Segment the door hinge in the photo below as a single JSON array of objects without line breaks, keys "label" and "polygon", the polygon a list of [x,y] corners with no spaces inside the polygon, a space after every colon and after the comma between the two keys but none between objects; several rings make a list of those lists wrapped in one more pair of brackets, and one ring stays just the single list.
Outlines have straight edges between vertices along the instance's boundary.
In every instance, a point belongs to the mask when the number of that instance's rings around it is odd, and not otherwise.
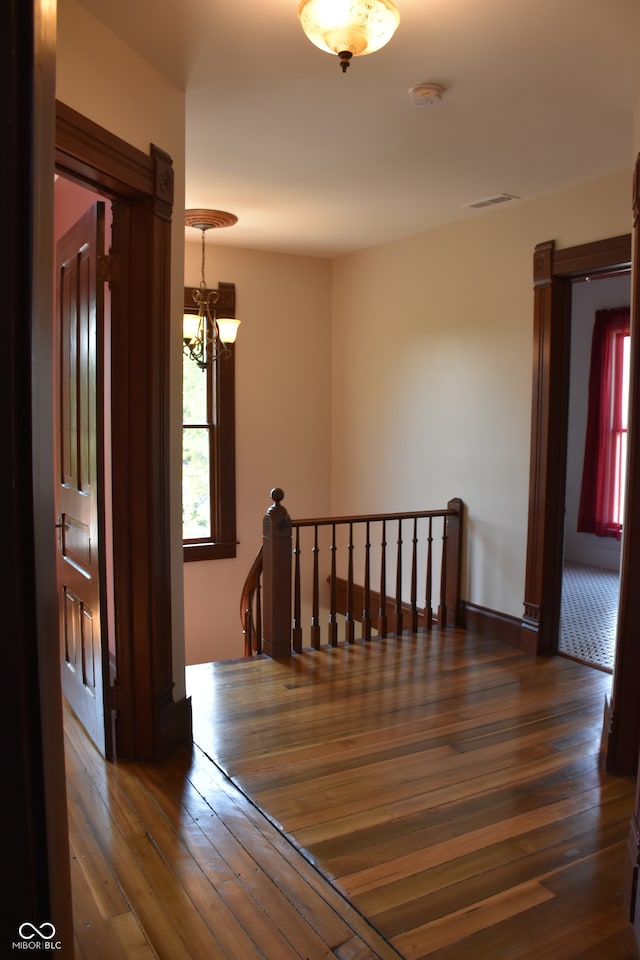
[{"label": "door hinge", "polygon": [[107,282],[111,287],[111,284],[120,280],[120,256],[112,254],[102,254],[97,256],[97,261],[96,268],[98,281]]},{"label": "door hinge", "polygon": [[105,708],[108,710],[117,711],[121,708],[122,694],[122,687],[117,684],[112,684],[106,688],[105,695]]}]

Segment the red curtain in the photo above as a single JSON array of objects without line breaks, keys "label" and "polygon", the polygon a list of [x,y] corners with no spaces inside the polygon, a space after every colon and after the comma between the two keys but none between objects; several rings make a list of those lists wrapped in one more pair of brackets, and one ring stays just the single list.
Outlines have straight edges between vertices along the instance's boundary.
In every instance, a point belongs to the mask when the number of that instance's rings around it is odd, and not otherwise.
[{"label": "red curtain", "polygon": [[584,464],[577,532],[590,532],[602,537],[612,537],[620,539],[622,526],[618,521],[619,512],[616,500],[619,495],[619,485],[616,481],[616,459],[623,413],[622,377],[624,337],[629,335],[629,306],[597,311],[593,330]]}]

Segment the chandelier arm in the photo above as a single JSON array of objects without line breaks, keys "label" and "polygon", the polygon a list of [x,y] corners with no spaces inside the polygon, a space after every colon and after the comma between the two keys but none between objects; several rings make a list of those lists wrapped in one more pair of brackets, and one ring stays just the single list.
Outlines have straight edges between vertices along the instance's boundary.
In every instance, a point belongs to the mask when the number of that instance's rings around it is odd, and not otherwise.
[{"label": "chandelier arm", "polygon": [[195,334],[191,339],[183,337],[183,353],[194,360],[202,370],[206,370],[209,365],[220,357],[232,355],[232,349],[222,338],[221,330],[217,318],[216,306],[220,297],[220,290],[208,290],[205,277],[205,263],[206,259],[205,232],[212,227],[220,227],[229,226],[237,222],[237,216],[221,211],[212,211],[196,209],[186,211],[185,218],[186,225],[201,229],[201,279],[199,287],[192,291],[193,299],[197,309],[198,322]]},{"label": "chandelier arm", "polygon": [[219,356],[230,352],[227,346],[221,342],[215,307],[220,293],[216,290],[208,290],[205,275],[205,232],[208,227],[201,227],[201,279],[199,288],[193,290],[193,296],[194,302],[198,308],[198,324],[196,338],[185,345],[185,353],[193,359],[204,371],[210,361],[215,362]]}]

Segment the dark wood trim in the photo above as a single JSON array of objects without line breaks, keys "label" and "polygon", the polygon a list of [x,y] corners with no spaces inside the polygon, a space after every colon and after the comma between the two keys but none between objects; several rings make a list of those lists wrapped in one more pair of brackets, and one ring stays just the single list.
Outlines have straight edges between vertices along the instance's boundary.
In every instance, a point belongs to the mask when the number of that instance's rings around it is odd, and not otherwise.
[{"label": "dark wood trim", "polygon": [[553,275],[565,278],[580,278],[591,275],[596,276],[605,273],[609,275],[616,271],[621,272],[628,271],[631,260],[631,234],[627,233],[602,241],[592,242],[568,248],[554,250],[552,269]]},{"label": "dark wood trim", "polygon": [[0,227],[0,297],[3,308],[3,347],[0,357],[3,468],[0,477],[3,517],[0,539],[4,567],[8,572],[3,600],[3,736],[4,814],[7,818],[5,862],[10,865],[10,878],[3,891],[2,941],[8,954],[13,942],[20,941],[19,924],[53,922],[61,948],[55,955],[71,959],[74,944],[62,724],[62,704],[57,637],[58,632],[53,499],[51,322],[53,307],[53,176],[55,72],[55,7],[43,0],[9,3],[0,36],[0,80],[3,92],[3,140],[0,163],[5,199]]},{"label": "dark wood trim", "polygon": [[[352,609],[351,616],[354,621],[361,623],[364,609],[364,586],[355,582],[352,586]],[[346,615],[348,606],[347,601],[348,589],[347,580],[336,576],[335,588],[336,612],[342,615]],[[396,599],[388,596],[385,599],[385,614],[389,623],[394,622],[396,618]],[[370,601],[369,608],[373,616],[377,616],[381,606],[380,591],[370,589]],[[404,600],[401,605],[402,615],[402,620],[405,625],[403,632],[408,632],[412,617],[411,605]],[[417,620],[418,630],[426,630],[426,621],[424,608],[417,608]],[[435,616],[432,620],[432,624],[437,624]]]},{"label": "dark wood trim", "polygon": [[610,271],[614,268],[629,269],[631,261],[631,235],[626,235],[556,251],[553,240],[535,246],[533,262],[534,314],[533,374],[528,532],[521,648],[534,650],[540,655],[553,655],[557,649],[561,594],[569,375],[571,281],[577,278]]},{"label": "dark wood trim", "polygon": [[[638,774],[638,757],[640,733],[640,699],[637,694],[640,675],[640,645],[637,640],[640,610],[640,496],[628,496],[624,520],[621,587],[618,620],[618,640],[611,713],[608,733],[606,765],[611,772],[633,772],[637,778],[634,810],[631,818],[627,847],[627,900],[636,940],[640,947],[640,911],[637,894],[640,859],[640,778]],[[631,305],[631,377],[629,406],[628,467],[627,490],[637,491],[640,478],[640,346],[637,327],[640,314],[640,158],[638,154],[634,170],[633,191],[633,279]]]},{"label": "dark wood trim", "polygon": [[446,531],[447,537],[445,553],[443,559],[446,574],[445,597],[445,610],[438,610],[438,618],[441,622],[446,621],[447,626],[458,626],[460,621],[463,551],[463,538],[465,526],[465,507],[461,498],[453,498],[447,502],[447,508],[456,512],[446,517]]},{"label": "dark wood trim", "polygon": [[636,936],[636,940],[640,942],[637,900],[638,875],[640,868],[640,835],[638,831],[637,821],[634,820],[631,826],[627,843],[626,855],[631,865],[628,887],[625,888],[625,898],[628,911],[629,917],[634,926],[634,932]]},{"label": "dark wood trim", "polygon": [[539,655],[549,655],[556,652],[560,607],[564,502],[569,384],[571,283],[554,276],[554,247],[551,241],[536,247],[534,258],[534,366],[532,402],[529,520],[523,626],[523,650],[530,647],[529,632],[537,633],[536,648]]},{"label": "dark wood trim", "polygon": [[171,209],[173,196],[173,174],[169,155],[153,145],[148,157],[63,104],[56,103],[56,164],[64,173],[113,198],[112,246],[121,268],[111,283],[112,307],[112,474],[115,619],[117,679],[116,753],[122,758],[158,761],[190,737],[190,701],[173,702],[169,514],[169,353]]},{"label": "dark wood trim", "polygon": [[[183,553],[185,562],[204,560],[236,558],[237,552],[236,517],[235,407],[235,345],[231,344],[217,362],[215,376],[212,369],[208,369],[202,374],[208,378],[208,386],[211,402],[210,422],[217,424],[212,430],[213,449],[211,453],[213,469],[210,498],[212,513],[211,518],[213,541],[184,541]],[[235,319],[236,303],[235,283],[220,282],[217,291],[216,309],[219,316]],[[184,313],[197,313],[193,298],[193,287],[184,287]]]},{"label": "dark wood trim", "polygon": [[130,197],[137,194],[152,195],[156,194],[154,164],[151,156],[145,154],[63,103],[56,101],[56,131],[55,160],[56,168],[70,178],[85,184],[89,183],[108,196]]},{"label": "dark wood trim", "polygon": [[535,644],[531,644],[527,647],[525,642],[529,635],[522,632],[519,618],[508,615],[464,600],[461,606],[461,625],[475,633],[492,638],[530,654],[536,654]]},{"label": "dark wood trim", "polygon": [[[535,654],[535,647],[530,645],[529,650],[523,646],[519,619],[503,613],[489,609],[467,601],[461,601],[459,607],[459,621],[457,625],[476,633],[520,649],[527,653]],[[337,577],[336,582],[336,608],[338,613],[345,615],[347,607],[347,580]],[[364,589],[362,585],[353,584],[353,619],[361,623],[364,602]],[[370,594],[370,606],[372,610],[378,610],[380,606],[380,593],[372,590]],[[395,616],[395,599],[386,597],[386,613],[389,620]],[[411,606],[405,601],[402,605],[403,622],[407,624],[411,623]],[[418,629],[423,632],[426,627],[424,611],[421,607],[418,611]],[[433,618],[433,625],[437,625],[437,619]]]},{"label": "dark wood trim", "polygon": [[292,598],[291,568],[292,546],[292,528],[291,519],[286,508],[281,504],[285,493],[279,488],[274,488],[271,492],[273,503],[268,509],[263,519],[263,536],[262,545],[264,597],[263,614],[263,639],[262,650],[266,655],[275,659],[288,659],[292,654],[292,633],[291,620]]},{"label": "dark wood trim", "polygon": [[640,699],[638,692],[640,681],[640,645],[638,641],[638,626],[640,619],[640,497],[640,369],[640,344],[638,335],[638,321],[640,314],[640,154],[635,164],[633,199],[633,258],[631,304],[631,341],[627,487],[622,548],[620,594],[618,614],[618,635],[614,673],[611,722],[607,750],[607,768],[609,772],[636,775],[640,745]]},{"label": "dark wood trim", "polygon": [[229,543],[226,543],[218,541],[214,542],[198,543],[185,543],[183,549],[183,558],[185,562],[190,562],[207,560],[232,559],[236,557],[237,553],[237,541],[235,540]]}]

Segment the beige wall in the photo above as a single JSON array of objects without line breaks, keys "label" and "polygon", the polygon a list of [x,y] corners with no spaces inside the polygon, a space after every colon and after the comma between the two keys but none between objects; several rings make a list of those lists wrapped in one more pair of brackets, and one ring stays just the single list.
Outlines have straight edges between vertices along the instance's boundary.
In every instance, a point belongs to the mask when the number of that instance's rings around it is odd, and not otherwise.
[{"label": "beige wall", "polygon": [[[485,211],[468,221],[330,261],[216,247],[215,264],[208,259],[207,281],[235,281],[242,324],[237,347],[237,391],[238,559],[182,565],[180,509],[181,309],[183,285],[199,281],[199,243],[184,245],[184,95],[72,0],[58,0],[58,98],[146,152],[153,141],[172,156],[176,175],[174,230],[172,236],[174,345],[171,362],[173,625],[177,694],[182,690],[181,666],[185,643],[187,663],[237,656],[241,653],[238,611],[241,584],[259,543],[261,520],[272,485],[284,486],[291,515],[434,506],[460,495],[469,507],[466,596],[474,602],[518,617],[522,611],[528,489],[532,319],[531,262],[534,244],[551,238],[564,247],[630,231],[630,170],[579,186],[555,196]],[[640,150],[640,103],[635,122],[635,147]],[[183,582],[186,608],[183,635]]]},{"label": "beige wall", "polygon": [[[237,560],[185,564],[187,663],[239,655],[238,606],[242,583],[259,543],[261,517],[272,485],[284,486],[292,516],[436,507],[459,495],[468,505],[468,537],[465,568],[465,597],[474,603],[517,617],[522,614],[528,496],[532,366],[532,260],[535,244],[553,238],[559,248],[630,231],[630,169],[547,198],[498,208],[458,224],[343,257],[332,262],[208,246],[206,278],[210,285],[224,279],[237,283],[238,315],[243,319],[238,342],[237,394],[239,551]],[[199,281],[200,245],[187,243],[186,272],[188,285]],[[277,418],[288,438],[273,449],[269,439]],[[331,362],[327,324],[331,312],[333,325]]]},{"label": "beige wall", "polygon": [[[210,287],[222,281],[236,283],[237,316],[241,321],[236,347],[236,412],[238,547],[236,559],[184,563],[186,658],[188,663],[238,657],[244,652],[239,615],[239,601],[244,580],[261,542],[262,518],[270,503],[269,492],[275,485],[285,489],[285,504],[293,517],[327,515],[330,507],[330,360],[331,340],[330,261],[238,249],[206,243],[205,278]],[[185,286],[197,286],[200,280],[201,244],[198,233],[185,247]]]},{"label": "beige wall", "polygon": [[152,143],[164,150],[172,157],[175,177],[175,194],[172,236],[172,313],[174,349],[172,353],[171,380],[171,408],[172,462],[171,485],[172,511],[172,623],[175,694],[177,699],[184,695],[184,627],[182,581],[182,535],[180,517],[181,489],[181,452],[180,447],[181,405],[181,333],[184,245],[184,188],[185,112],[184,93],[176,88],[73,0],[58,0],[58,28],[56,62],[56,98],[147,154]]},{"label": "beige wall", "polygon": [[559,248],[630,232],[631,169],[553,196],[497,208],[466,221],[337,259],[333,274],[332,512],[435,508],[457,495],[468,505],[468,536],[465,595],[474,603],[517,617],[522,614],[527,524],[532,356],[532,255],[536,243],[553,239]]}]

